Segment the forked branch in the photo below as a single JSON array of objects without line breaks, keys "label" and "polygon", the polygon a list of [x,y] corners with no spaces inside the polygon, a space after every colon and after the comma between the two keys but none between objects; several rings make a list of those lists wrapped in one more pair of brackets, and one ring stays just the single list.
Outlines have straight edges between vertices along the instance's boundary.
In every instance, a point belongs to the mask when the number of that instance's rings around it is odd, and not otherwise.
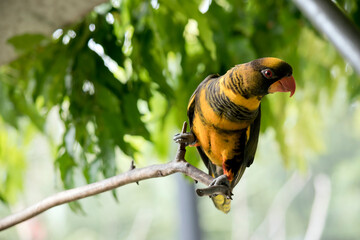
[{"label": "forked branch", "polygon": [[[94,183],[68,190],[63,191],[46,198],[35,204],[19,212],[15,213],[0,220],[0,231],[6,229],[31,218],[53,207],[105,192],[127,184],[134,183],[151,178],[164,177],[179,172],[184,174],[199,182],[209,186],[214,179],[209,175],[185,161],[184,157],[185,155],[185,144],[180,144],[174,161],[164,164],[157,164],[142,168],[132,168],[128,171],[113,177],[102,180]],[[200,195],[222,194],[227,190],[220,187],[209,191],[200,190],[201,194]],[[183,127],[183,132],[186,132],[186,121]]]}]

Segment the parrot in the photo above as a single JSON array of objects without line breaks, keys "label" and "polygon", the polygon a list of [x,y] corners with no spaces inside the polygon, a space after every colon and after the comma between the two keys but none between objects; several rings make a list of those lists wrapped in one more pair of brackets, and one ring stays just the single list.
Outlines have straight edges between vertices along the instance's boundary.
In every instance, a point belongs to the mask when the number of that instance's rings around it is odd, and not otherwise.
[{"label": "parrot", "polygon": [[[278,58],[270,57],[264,57],[245,63],[236,65],[223,75],[213,74],[205,78],[198,86],[190,98],[187,109],[190,128],[190,132],[180,133],[174,136],[175,142],[196,147],[201,158],[214,180],[210,185],[225,185],[231,192],[243,176],[245,169],[253,163],[257,148],[260,129],[261,109],[261,101],[264,96],[270,93],[281,92],[290,92],[290,97],[294,95],[296,86],[292,68],[288,63]],[[231,196],[225,196],[221,194],[211,196],[216,208],[225,213],[229,213],[231,206]]]}]

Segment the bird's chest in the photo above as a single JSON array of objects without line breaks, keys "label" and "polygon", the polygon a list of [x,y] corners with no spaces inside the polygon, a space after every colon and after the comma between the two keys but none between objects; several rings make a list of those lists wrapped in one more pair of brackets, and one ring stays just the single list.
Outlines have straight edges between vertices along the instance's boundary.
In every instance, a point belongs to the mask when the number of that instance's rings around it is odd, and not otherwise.
[{"label": "bird's chest", "polygon": [[249,124],[248,122],[241,122],[234,123],[229,121],[225,119],[216,119],[216,121],[212,118],[203,117],[198,114],[195,114],[193,127],[192,129],[197,139],[197,141],[211,161],[216,165],[222,166],[223,162],[230,159],[239,158],[242,156],[247,138],[248,133],[247,131]]}]

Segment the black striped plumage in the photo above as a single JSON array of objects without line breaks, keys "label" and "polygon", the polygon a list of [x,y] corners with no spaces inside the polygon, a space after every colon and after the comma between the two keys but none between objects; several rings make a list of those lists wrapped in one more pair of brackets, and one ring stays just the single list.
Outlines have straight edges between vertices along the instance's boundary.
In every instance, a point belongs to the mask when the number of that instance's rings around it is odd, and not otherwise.
[{"label": "black striped plumage", "polygon": [[236,104],[227,97],[224,92],[221,92],[220,88],[220,84],[217,78],[210,82],[207,86],[207,91],[205,92],[206,96],[206,99],[215,113],[221,117],[225,117],[229,121],[237,122],[247,120],[251,121],[255,119],[258,113],[258,109],[252,111],[245,107],[241,105]]}]

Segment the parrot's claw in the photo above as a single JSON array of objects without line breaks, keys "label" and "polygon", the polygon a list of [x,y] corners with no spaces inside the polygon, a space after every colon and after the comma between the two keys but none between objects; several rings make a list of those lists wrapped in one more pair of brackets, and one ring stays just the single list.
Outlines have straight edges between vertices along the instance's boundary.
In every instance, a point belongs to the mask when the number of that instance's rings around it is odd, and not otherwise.
[{"label": "parrot's claw", "polygon": [[222,175],[216,178],[211,182],[210,186],[221,185],[223,185],[230,188],[230,183],[226,175]]},{"label": "parrot's claw", "polygon": [[196,144],[196,140],[194,134],[190,132],[185,132],[187,133],[179,133],[174,135],[173,139],[176,143],[181,144],[179,143],[183,143],[187,146],[190,145],[194,145]]}]

